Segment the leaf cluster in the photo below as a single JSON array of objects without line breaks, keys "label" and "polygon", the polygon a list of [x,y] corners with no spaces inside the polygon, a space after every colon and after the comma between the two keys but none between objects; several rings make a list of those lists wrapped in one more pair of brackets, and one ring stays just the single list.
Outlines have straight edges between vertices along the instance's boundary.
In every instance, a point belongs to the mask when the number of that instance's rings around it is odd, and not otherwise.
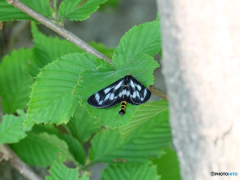
[{"label": "leaf cluster", "polygon": [[[106,109],[97,109],[87,104],[87,100],[91,95],[129,73],[135,77],[147,87],[154,83],[153,70],[159,66],[152,56],[160,52],[161,48],[159,20],[133,27],[124,35],[116,49],[107,49],[101,44],[93,42],[89,43],[99,51],[112,59],[112,64],[84,52],[75,45],[65,40],[45,36],[38,29],[35,23],[31,24],[34,45],[32,48],[16,50],[4,57],[0,66],[0,94],[2,107],[5,114],[0,125],[0,144],[8,143],[12,150],[26,163],[30,165],[45,167],[51,166],[49,171],[51,175],[46,180],[59,179],[87,180],[90,168],[96,163],[109,163],[102,173],[102,180],[121,179],[133,179],[143,180],[148,179],[159,180],[161,175],[163,180],[169,178],[160,168],[164,160],[171,159],[174,167],[178,167],[177,157],[174,151],[168,147],[171,145],[171,132],[169,121],[168,103],[164,100],[148,103],[139,106],[127,105],[127,113],[123,116],[118,116],[119,105]],[[97,10],[106,0],[66,0],[61,2],[60,6],[56,8],[56,1],[50,2],[46,0],[33,1],[21,0],[25,4],[44,16],[51,19],[57,23],[65,19],[81,21],[88,18],[90,14]],[[20,20],[32,18],[10,5],[4,0],[0,0],[0,21],[16,19]],[[74,162],[76,169],[70,169],[62,163],[68,160]],[[173,177],[180,180],[177,168]],[[79,169],[83,172],[79,178]]]}]

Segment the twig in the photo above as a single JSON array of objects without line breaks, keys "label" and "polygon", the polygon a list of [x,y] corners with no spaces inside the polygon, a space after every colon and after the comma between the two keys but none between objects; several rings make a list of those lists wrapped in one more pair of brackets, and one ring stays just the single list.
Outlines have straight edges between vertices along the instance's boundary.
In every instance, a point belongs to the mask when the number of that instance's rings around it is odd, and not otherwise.
[{"label": "twig", "polygon": [[164,91],[152,85],[151,84],[148,88],[153,94],[162,98],[168,101],[167,93]]},{"label": "twig", "polygon": [[[27,14],[43,24],[57,33],[62,36],[69,41],[73,43],[85,51],[90,54],[92,54],[97,57],[105,60],[111,64],[112,64],[112,60],[107,57],[89,45],[81,39],[75,35],[71,32],[67,30],[62,26],[58,25],[54,23],[44,16],[38,13],[21,2],[17,0],[6,0],[8,3],[12,5],[21,10]],[[168,100],[166,92],[154,86],[150,86],[149,88],[153,94],[154,94],[166,100]]]},{"label": "twig", "polygon": [[8,3],[12,5],[21,10],[27,14],[43,24],[57,33],[62,36],[69,41],[73,43],[88,53],[91,54],[95,55],[97,57],[105,60],[111,64],[112,63],[111,59],[110,59],[92,47],[72,33],[64,28],[63,26],[58,25],[54,23],[44,16],[38,13],[21,2],[17,0],[6,0]]},{"label": "twig", "polygon": [[14,167],[26,178],[30,180],[42,180],[42,178],[41,178],[36,174],[20,159],[18,157],[7,145],[0,145],[0,157],[4,158],[2,159],[6,161],[7,161]]}]

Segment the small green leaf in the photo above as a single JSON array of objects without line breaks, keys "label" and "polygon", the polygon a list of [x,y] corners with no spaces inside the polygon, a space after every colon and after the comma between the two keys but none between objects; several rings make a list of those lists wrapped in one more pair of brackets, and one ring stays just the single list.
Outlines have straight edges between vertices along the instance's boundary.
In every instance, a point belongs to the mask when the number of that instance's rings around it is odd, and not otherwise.
[{"label": "small green leaf", "polygon": [[107,0],[107,2],[101,5],[100,6],[99,10],[102,11],[103,11],[109,7],[116,9],[119,5],[120,0]]},{"label": "small green leaf", "polygon": [[0,0],[0,21],[17,20],[31,20],[34,19],[20,10],[9,4],[8,4],[6,0]]},{"label": "small green leaf", "polygon": [[23,124],[23,122],[26,116],[24,112],[23,111],[19,111],[17,112],[21,115],[20,116],[6,115],[4,115],[1,123],[0,124],[0,144],[9,143],[15,143],[22,139],[26,136],[26,133],[22,130]]},{"label": "small green leaf", "polygon": [[49,0],[39,0],[35,1],[37,0],[33,1],[25,0],[19,0],[23,3],[34,10],[43,15],[46,17],[50,17],[52,13],[52,9],[51,9],[49,4]]},{"label": "small green leaf", "polygon": [[19,157],[25,162],[30,165],[40,166],[45,167],[51,165],[54,161],[58,159],[60,154],[68,158],[69,159],[74,161],[74,159],[70,153],[69,152],[68,145],[64,141],[60,139],[55,135],[50,135],[46,133],[42,133],[37,135],[32,133],[28,133],[28,136],[24,139],[15,144],[11,144],[10,146]]},{"label": "small green leaf", "polygon": [[33,84],[33,79],[24,68],[23,68],[32,57],[33,52],[32,49],[21,49],[17,51],[13,51],[10,55],[5,56],[1,64],[0,65],[0,96],[2,97],[2,101],[1,103],[3,108],[3,112],[8,113],[13,113],[18,109],[23,109],[27,108],[27,103],[29,102],[29,98],[31,90],[30,86]]},{"label": "small green leaf", "polygon": [[120,68],[126,66],[127,63],[135,58],[140,54],[147,54],[150,56],[152,56],[160,51],[161,46],[160,31],[160,26],[159,21],[152,21],[154,22],[145,23],[138,26],[135,26],[132,28],[122,37],[118,46],[114,52],[113,57],[113,64],[115,68]]},{"label": "small green leaf", "polygon": [[124,127],[120,127],[120,134],[124,137],[126,137],[133,131],[142,124],[154,116],[168,110],[168,103],[167,101],[162,99],[163,100],[152,102],[147,102],[147,103],[140,106],[136,111],[134,115],[131,119],[129,125]]},{"label": "small green leaf", "polygon": [[74,109],[78,103],[79,99],[77,96],[73,95],[74,89],[77,84],[79,80],[79,75],[83,70],[91,67],[95,68],[97,64],[101,64],[102,60],[96,58],[92,55],[75,53],[63,56],[59,59],[44,67],[38,76],[37,76],[35,84],[33,85],[29,107],[26,120],[25,121],[25,125],[37,123],[57,123],[55,124],[67,123],[74,112]]},{"label": "small green leaf", "polygon": [[117,164],[113,165],[107,166],[103,172],[100,174],[102,174],[102,178],[101,180],[143,180],[160,180],[160,176],[157,175],[157,171],[156,166],[154,166],[149,163],[142,165],[115,165]]},{"label": "small green leaf", "polygon": [[47,180],[89,180],[89,178],[88,178],[84,175],[79,179],[78,176],[79,176],[78,171],[80,170],[76,169],[71,169],[66,167],[63,163],[56,161],[55,162],[51,167],[49,171],[50,175],[51,176],[47,176],[46,179]]},{"label": "small green leaf", "polygon": [[158,66],[157,62],[151,57],[147,55],[140,55],[131,61],[123,68],[116,69],[115,71],[108,67],[103,67],[97,71],[98,70],[86,70],[81,73],[81,80],[80,85],[77,86],[76,90],[76,94],[80,96],[82,100],[82,105],[85,105],[88,109],[89,113],[93,116],[99,118],[104,126],[114,128],[121,126],[126,126],[136,110],[140,106],[135,106],[127,103],[126,114],[123,116],[121,116],[117,113],[120,109],[120,104],[118,107],[117,105],[110,108],[101,109],[92,107],[93,106],[88,105],[87,100],[91,95],[106,87],[116,81],[130,73],[140,82],[147,87],[154,82],[152,73],[154,69]]},{"label": "small green leaf", "polygon": [[107,1],[105,0],[66,0],[62,2],[59,9],[59,13],[64,19],[68,19],[67,18],[72,21],[74,20],[81,21],[87,19],[91,13],[95,12],[99,7],[99,5]]},{"label": "small green leaf", "polygon": [[160,174],[162,178],[160,179],[165,180],[173,179],[176,180],[181,180],[180,170],[179,167],[179,163],[177,155],[175,151],[169,147],[167,147],[162,150],[166,153],[159,158],[153,159],[153,164],[157,165],[157,169],[159,176]]},{"label": "small green leaf", "polygon": [[101,127],[100,123],[96,123],[97,119],[94,118],[89,115],[85,107],[81,106],[82,107],[77,106],[73,117],[71,117],[71,118],[67,125],[67,128],[69,132],[70,133],[82,143],[86,142],[92,135],[94,133],[100,129]]},{"label": "small green leaf", "polygon": [[84,51],[74,44],[68,41],[57,38],[59,37],[51,38],[53,37],[48,37],[40,32],[39,31],[35,23],[31,23],[33,37],[34,45],[34,58],[33,60],[28,62],[27,70],[35,77],[39,72],[39,69],[43,68],[46,65],[50,63],[60,57],[67,54],[76,52],[83,53]]},{"label": "small green leaf", "polygon": [[94,163],[101,162],[110,163],[117,162],[140,163],[144,163],[151,157],[160,157],[160,150],[164,147],[168,147],[171,143],[171,131],[170,126],[168,120],[169,118],[168,111],[165,111],[153,117],[134,130],[130,135],[123,139],[120,135],[117,130],[103,130],[95,135],[91,142],[92,146],[90,150],[90,158]]}]

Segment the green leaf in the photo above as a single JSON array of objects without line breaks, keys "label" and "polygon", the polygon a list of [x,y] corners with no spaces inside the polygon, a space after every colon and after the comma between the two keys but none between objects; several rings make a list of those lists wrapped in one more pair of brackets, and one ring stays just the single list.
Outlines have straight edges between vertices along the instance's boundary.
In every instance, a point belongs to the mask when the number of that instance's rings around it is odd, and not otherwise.
[{"label": "green leaf", "polygon": [[161,46],[160,31],[160,26],[159,21],[152,21],[154,22],[145,23],[138,26],[135,26],[132,28],[122,37],[118,46],[114,52],[113,57],[113,64],[115,68],[120,68],[124,66],[130,61],[140,54],[147,54],[150,56],[152,56],[160,51]]},{"label": "green leaf", "polygon": [[70,153],[71,153],[77,162],[79,162],[79,164],[83,165],[85,164],[86,154],[85,156],[85,151],[82,145],[78,140],[73,137],[69,135],[63,134],[65,135],[61,135],[60,138],[65,140],[68,145]]},{"label": "green leaf", "polygon": [[50,17],[52,13],[52,9],[51,9],[49,4],[49,0],[39,0],[35,1],[37,0],[33,1],[25,0],[19,0],[23,3],[34,10],[43,15],[46,17]]},{"label": "green leaf", "polygon": [[113,55],[114,49],[112,48],[106,48],[103,44],[99,43],[97,43],[93,41],[94,42],[90,42],[89,45],[91,46],[106,56],[111,59]]},{"label": "green leaf", "polygon": [[171,131],[168,120],[169,118],[168,111],[164,111],[164,112],[157,115],[152,118],[144,123],[133,131],[130,135],[123,139],[120,135],[117,130],[103,130],[95,135],[91,142],[92,146],[90,150],[90,158],[94,163],[101,162],[110,163],[117,162],[140,163],[144,163],[151,157],[159,157],[161,153],[159,153],[162,148],[171,145]]},{"label": "green leaf", "polygon": [[72,180],[89,180],[89,178],[84,175],[79,179],[78,176],[79,176],[78,173],[79,170],[77,169],[72,169],[68,168],[62,163],[56,161],[51,167],[49,171],[51,175],[46,177],[46,180],[68,180],[66,179]]},{"label": "green leaf", "polygon": [[17,51],[13,51],[11,54],[4,57],[2,62],[0,65],[0,96],[2,97],[2,101],[1,103],[3,108],[3,112],[8,113],[13,113],[18,109],[25,109],[27,106],[28,101],[29,103],[29,98],[31,90],[30,86],[33,84],[33,79],[23,67],[24,67],[31,58],[32,56],[32,49],[21,49]]},{"label": "green leaf", "polygon": [[99,7],[99,5],[107,1],[105,0],[66,0],[62,2],[59,8],[59,14],[65,19],[67,18],[72,21],[74,20],[81,21],[87,19],[91,13],[95,12]]},{"label": "green leaf", "polygon": [[15,144],[11,144],[10,146],[21,159],[29,165],[41,166],[45,167],[50,165],[56,160],[59,158],[59,153],[69,159],[74,161],[74,159],[70,153],[69,152],[68,145],[64,141],[60,139],[55,135],[50,135],[46,133],[42,133],[37,135],[32,133],[28,133],[28,136],[24,139]]},{"label": "green leaf", "polygon": [[33,37],[34,45],[34,59],[28,63],[27,69],[34,77],[39,73],[39,69],[43,68],[46,65],[50,63],[60,57],[67,54],[76,52],[83,53],[84,51],[74,44],[68,41],[60,39],[57,37],[54,38],[45,36],[44,34],[40,33],[35,23],[31,23]]},{"label": "green leaf", "polygon": [[157,169],[159,176],[160,174],[162,178],[160,179],[165,180],[173,179],[176,180],[181,180],[180,170],[179,167],[179,163],[177,155],[175,151],[169,147],[167,147],[162,150],[166,153],[159,158],[153,159],[153,164],[157,165]]},{"label": "green leaf", "polygon": [[31,17],[20,10],[9,4],[8,4],[6,0],[0,0],[0,21],[17,20],[24,20],[28,19],[31,20],[34,18],[31,18]]},{"label": "green leaf", "polygon": [[23,111],[19,111],[17,112],[21,115],[20,116],[6,115],[4,115],[1,123],[0,124],[0,144],[9,143],[13,143],[17,142],[21,139],[23,139],[26,135],[26,133],[22,130],[23,124],[23,122],[26,116],[24,112]]},{"label": "green leaf", "polygon": [[107,0],[107,2],[101,5],[100,6],[99,10],[102,11],[103,11],[107,8],[110,7],[116,9],[119,5],[120,0]]},{"label": "green leaf", "polygon": [[88,110],[91,115],[100,119],[102,124],[107,127],[115,128],[121,126],[126,126],[136,110],[140,106],[136,106],[129,104],[127,104],[126,114],[123,116],[119,116],[118,111],[120,110],[120,106],[114,106],[110,108],[101,109],[92,107],[93,106],[88,105],[87,100],[91,95],[106,87],[116,81],[130,73],[144,85],[147,87],[154,82],[152,73],[154,69],[158,66],[157,62],[151,57],[147,55],[140,55],[136,58],[126,64],[125,67],[117,69],[114,72],[111,67],[106,67],[102,66],[102,68],[98,70],[85,70],[81,75],[81,80],[80,85],[77,86],[76,90],[76,94],[80,96],[82,100],[82,104],[86,106]]},{"label": "green leaf", "polygon": [[79,80],[79,75],[83,70],[87,68],[96,67],[96,64],[101,64],[101,60],[96,58],[92,55],[75,53],[63,56],[59,59],[44,67],[38,75],[32,89],[31,98],[27,115],[25,122],[25,126],[37,123],[57,123],[55,124],[67,123],[74,112],[74,109],[78,103],[79,99],[77,96],[73,95],[74,89],[77,84]]},{"label": "green leaf", "polygon": [[168,111],[168,103],[167,101],[162,99],[163,100],[152,102],[147,102],[147,103],[140,106],[136,111],[134,115],[131,119],[129,125],[124,127],[119,128],[120,130],[120,134],[124,137],[126,137],[133,131],[138,127],[148,120],[154,116],[155,116],[160,113],[163,113],[164,111]]},{"label": "green leaf", "polygon": [[73,117],[71,117],[71,118],[67,125],[67,128],[69,132],[70,133],[82,143],[83,143],[89,140],[90,137],[101,128],[101,125],[95,121],[97,121],[97,120],[89,115],[85,107],[81,106],[77,106]]},{"label": "green leaf", "polygon": [[156,166],[154,166],[149,163],[142,165],[113,165],[107,166],[103,172],[100,174],[102,174],[102,178],[101,180],[143,180],[160,180],[160,176],[157,175],[157,171]]},{"label": "green leaf", "polygon": [[36,125],[32,128],[32,132],[35,134],[40,134],[46,132],[49,134],[54,135],[55,135],[59,138],[65,141],[67,144],[69,148],[69,152],[72,154],[75,159],[79,164],[84,165],[85,163],[85,151],[81,143],[75,138],[69,135],[65,134],[60,134],[56,128],[51,124],[45,124],[47,125],[38,124],[40,125]]}]

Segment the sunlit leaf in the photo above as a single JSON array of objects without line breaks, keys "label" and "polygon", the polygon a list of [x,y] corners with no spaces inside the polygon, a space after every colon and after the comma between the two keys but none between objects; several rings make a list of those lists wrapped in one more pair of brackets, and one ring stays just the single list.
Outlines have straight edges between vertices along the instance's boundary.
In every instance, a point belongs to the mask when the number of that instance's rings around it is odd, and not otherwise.
[{"label": "sunlit leaf", "polygon": [[26,116],[24,112],[23,111],[19,111],[17,112],[21,115],[20,116],[8,115],[4,115],[1,123],[0,124],[0,144],[9,143],[13,143],[17,142],[21,139],[23,139],[26,135],[25,131],[23,129],[22,131],[23,123],[23,122]]},{"label": "sunlit leaf", "polygon": [[13,51],[11,54],[4,57],[2,62],[0,65],[0,95],[2,98],[1,105],[2,103],[3,111],[6,113],[13,113],[18,109],[24,109],[26,108],[30,98],[29,98],[31,90],[30,86],[31,87],[33,83],[33,79],[23,67],[26,65],[29,60],[31,60],[33,52],[32,49],[21,49],[17,51]]}]

